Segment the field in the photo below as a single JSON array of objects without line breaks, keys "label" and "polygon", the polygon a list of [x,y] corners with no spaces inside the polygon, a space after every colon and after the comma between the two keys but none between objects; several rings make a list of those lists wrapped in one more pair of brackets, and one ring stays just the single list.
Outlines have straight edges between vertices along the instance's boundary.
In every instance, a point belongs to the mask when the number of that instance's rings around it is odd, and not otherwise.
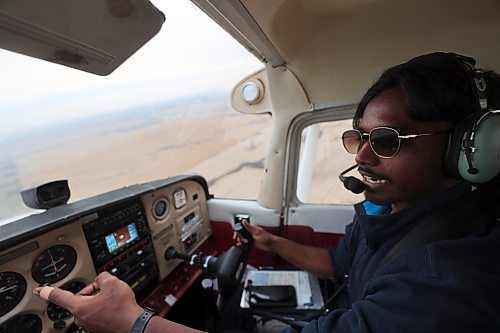
[{"label": "field", "polygon": [[[71,202],[76,200],[125,186],[178,175],[195,173],[206,177],[210,191],[217,197],[256,199],[263,170],[265,150],[271,127],[271,118],[266,115],[243,115],[231,110],[224,95],[214,95],[210,97],[202,96],[118,112],[19,134],[7,140],[0,141],[0,220],[29,213],[29,209],[23,205],[19,194],[21,190],[58,179],[68,179],[72,193]],[[316,191],[315,196],[320,200],[324,193],[333,191],[331,186],[325,186],[324,177],[328,177],[333,163],[330,153],[321,151],[317,157],[324,166],[321,170],[316,170],[317,176],[314,182],[321,193]],[[337,179],[333,190],[338,193],[340,188]]]},{"label": "field", "polygon": [[[228,197],[234,194],[241,198],[257,198],[259,181],[248,181],[250,177],[260,176],[259,170],[263,169],[264,141],[270,129],[271,121],[269,116],[245,116],[231,110],[224,97],[216,96],[212,98],[203,97],[110,114],[38,130],[0,142],[0,220],[30,211],[21,202],[20,191],[47,182],[59,179],[68,179],[72,194],[72,201],[125,186],[181,174],[198,173],[206,177],[212,193],[220,192],[222,196]],[[235,183],[238,179],[246,184]],[[242,173],[249,174],[242,177]]]}]

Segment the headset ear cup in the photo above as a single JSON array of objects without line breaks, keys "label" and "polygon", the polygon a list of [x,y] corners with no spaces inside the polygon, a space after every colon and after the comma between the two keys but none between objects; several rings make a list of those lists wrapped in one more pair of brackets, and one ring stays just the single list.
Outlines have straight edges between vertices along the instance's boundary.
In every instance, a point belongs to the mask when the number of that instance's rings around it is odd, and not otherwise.
[{"label": "headset ear cup", "polygon": [[474,184],[482,184],[490,181],[500,174],[500,111],[491,111],[485,114],[480,112],[479,117],[475,117],[471,125],[477,124],[474,135],[474,143],[475,151],[472,157],[472,165],[478,171],[474,173],[469,172],[469,164],[464,153],[459,153],[458,164],[458,171],[463,179]]},{"label": "headset ear cup", "polygon": [[471,131],[476,119],[478,119],[479,113],[475,113],[468,116],[456,125],[453,131],[450,136],[444,158],[444,166],[446,175],[456,179],[463,179],[459,171],[458,166],[462,147],[462,143],[464,138],[467,133]]}]

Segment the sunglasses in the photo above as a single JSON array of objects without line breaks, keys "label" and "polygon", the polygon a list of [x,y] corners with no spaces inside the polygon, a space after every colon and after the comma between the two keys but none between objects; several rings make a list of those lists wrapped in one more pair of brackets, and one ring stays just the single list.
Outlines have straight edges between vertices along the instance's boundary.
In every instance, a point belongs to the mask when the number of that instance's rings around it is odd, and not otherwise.
[{"label": "sunglasses", "polygon": [[348,130],[343,133],[342,140],[344,147],[350,154],[357,154],[364,144],[365,140],[368,141],[373,152],[380,158],[392,158],[399,152],[401,145],[401,141],[422,136],[428,136],[450,132],[448,131],[419,134],[414,134],[402,135],[395,129],[388,127],[378,127],[373,129],[368,133],[363,133],[356,129]]}]

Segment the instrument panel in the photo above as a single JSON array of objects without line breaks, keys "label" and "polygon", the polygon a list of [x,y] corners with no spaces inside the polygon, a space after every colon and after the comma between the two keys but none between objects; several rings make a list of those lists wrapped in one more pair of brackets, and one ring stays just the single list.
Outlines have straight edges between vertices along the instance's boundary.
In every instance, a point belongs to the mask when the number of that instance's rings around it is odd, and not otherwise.
[{"label": "instrument panel", "polygon": [[45,212],[12,223],[19,226],[0,226],[0,235],[10,231],[12,236],[0,241],[0,333],[17,333],[76,332],[71,313],[52,303],[31,295],[32,288],[40,285],[49,284],[75,293],[93,281],[99,272],[108,271],[128,283],[134,291],[139,302],[143,299],[164,279],[175,269],[179,262],[175,260],[166,261],[163,256],[167,248],[172,247],[182,253],[191,254],[212,234],[207,207],[208,191],[204,179],[196,175],[163,180],[117,190],[60,207],[53,208]]}]

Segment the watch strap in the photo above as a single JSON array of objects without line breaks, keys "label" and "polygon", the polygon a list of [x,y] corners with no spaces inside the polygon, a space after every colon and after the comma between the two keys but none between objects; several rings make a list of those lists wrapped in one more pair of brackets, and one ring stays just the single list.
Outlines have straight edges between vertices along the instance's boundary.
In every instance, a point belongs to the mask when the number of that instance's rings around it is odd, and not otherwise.
[{"label": "watch strap", "polygon": [[131,329],[129,333],[143,333],[148,323],[153,316],[157,315],[156,311],[148,307],[146,307],[141,315],[137,319]]}]

